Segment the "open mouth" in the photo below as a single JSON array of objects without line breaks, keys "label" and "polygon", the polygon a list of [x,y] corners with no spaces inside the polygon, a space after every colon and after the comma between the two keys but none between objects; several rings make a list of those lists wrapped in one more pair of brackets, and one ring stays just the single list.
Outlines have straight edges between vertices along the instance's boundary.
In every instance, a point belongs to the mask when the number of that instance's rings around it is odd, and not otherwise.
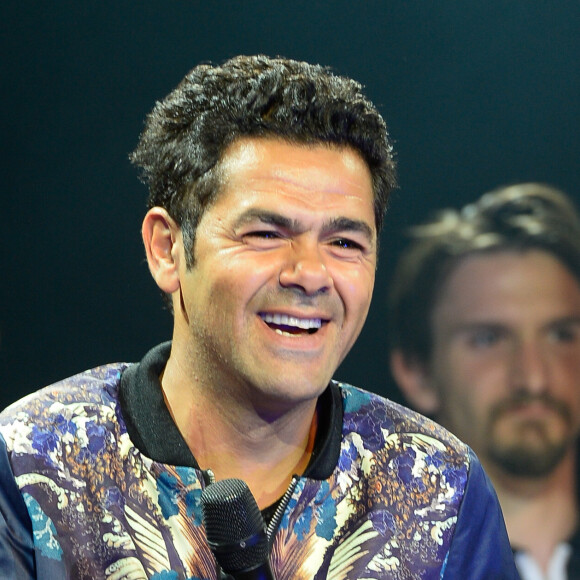
[{"label": "open mouth", "polygon": [[307,334],[315,334],[322,326],[324,321],[319,318],[299,318],[283,314],[277,314],[259,313],[262,320],[273,330],[279,334],[287,336],[297,336]]}]

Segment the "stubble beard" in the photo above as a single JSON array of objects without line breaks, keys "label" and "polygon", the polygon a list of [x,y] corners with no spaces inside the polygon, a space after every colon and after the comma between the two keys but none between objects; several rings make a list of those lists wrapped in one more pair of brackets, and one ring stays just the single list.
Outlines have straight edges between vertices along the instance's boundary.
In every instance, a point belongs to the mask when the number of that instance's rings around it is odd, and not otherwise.
[{"label": "stubble beard", "polygon": [[[572,429],[572,419],[568,406],[546,394],[534,395],[519,393],[502,402],[491,411],[487,431],[490,435],[485,453],[489,460],[505,473],[512,476],[523,478],[542,478],[553,472],[563,459],[573,442]],[[522,420],[520,424],[513,427],[510,440],[502,439],[498,434],[498,423],[505,420],[511,409],[536,402],[540,402],[554,411],[566,427],[558,439],[549,431],[550,427],[548,423],[540,419]]]}]

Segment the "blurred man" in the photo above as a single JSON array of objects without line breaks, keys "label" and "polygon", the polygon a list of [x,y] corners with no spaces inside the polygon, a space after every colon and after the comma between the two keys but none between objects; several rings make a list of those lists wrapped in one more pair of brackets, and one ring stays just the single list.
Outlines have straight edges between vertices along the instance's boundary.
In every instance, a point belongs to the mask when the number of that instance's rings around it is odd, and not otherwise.
[{"label": "blurred man", "polygon": [[580,549],[577,465],[578,438],[580,430],[580,221],[570,201],[558,190],[530,182],[491,192],[459,211],[443,211],[437,219],[413,230],[413,242],[400,258],[390,295],[391,361],[393,375],[412,406],[434,417],[475,450],[491,478],[500,500],[519,571],[524,579],[580,579]]},{"label": "blurred man", "polygon": [[[392,151],[383,119],[355,82],[308,63],[262,57],[236,57],[219,66],[202,65],[192,70],[177,88],[153,109],[132,159],[142,170],[150,189],[149,208],[143,223],[143,238],[151,274],[171,303],[174,319],[173,340],[150,351],[139,364],[109,364],[62,381],[7,409],[0,417],[3,446],[0,457],[0,576],[4,578],[215,579],[227,572],[234,578],[318,579],[403,578],[513,578],[516,572],[496,496],[476,457],[457,439],[437,425],[365,391],[333,381],[331,377],[359,335],[368,311],[374,285],[378,236],[387,199],[395,181]],[[254,502],[237,502],[241,482]],[[205,511],[217,513],[218,533]],[[267,548],[256,560],[254,547]]]}]

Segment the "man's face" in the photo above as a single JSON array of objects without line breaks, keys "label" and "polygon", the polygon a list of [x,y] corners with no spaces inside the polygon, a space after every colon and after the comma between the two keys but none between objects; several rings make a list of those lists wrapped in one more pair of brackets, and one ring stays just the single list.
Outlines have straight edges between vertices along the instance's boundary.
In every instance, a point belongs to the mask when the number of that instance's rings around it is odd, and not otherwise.
[{"label": "man's face", "polygon": [[469,257],[458,264],[442,289],[432,315],[433,349],[429,374],[439,399],[438,419],[453,432],[472,446],[490,468],[521,476],[539,476],[549,473],[571,447],[579,431],[580,419],[580,287],[577,281],[559,261],[546,252],[529,251],[524,253],[507,252]]},{"label": "man's face", "polygon": [[321,146],[308,147],[294,145],[275,139],[244,139],[235,143],[227,150],[222,163],[223,184],[216,200],[203,215],[196,233],[194,267],[180,274],[181,307],[176,304],[185,322],[176,338],[187,342],[190,362],[200,380],[210,388],[222,389],[266,409],[314,399],[322,392],[361,331],[370,304],[376,268],[376,233],[371,175],[363,159],[353,150]]}]

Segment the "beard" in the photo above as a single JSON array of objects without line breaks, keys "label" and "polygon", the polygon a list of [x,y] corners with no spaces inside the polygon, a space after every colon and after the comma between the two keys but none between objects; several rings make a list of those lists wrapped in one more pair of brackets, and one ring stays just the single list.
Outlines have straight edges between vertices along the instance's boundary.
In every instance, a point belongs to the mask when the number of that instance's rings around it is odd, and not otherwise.
[{"label": "beard", "polygon": [[[488,431],[491,435],[487,445],[486,454],[491,461],[504,472],[515,477],[540,478],[547,476],[558,466],[575,440],[572,431],[573,423],[569,408],[563,403],[546,394],[533,395],[522,391],[503,401],[491,411]],[[497,423],[505,418],[511,411],[535,403],[540,403],[554,412],[565,424],[564,434],[557,438],[551,433],[549,423],[540,419],[525,419],[515,426],[511,438],[507,441],[497,435]]]},{"label": "beard", "polygon": [[501,444],[495,445],[491,443],[488,447],[487,452],[489,459],[503,471],[510,475],[523,478],[542,478],[550,474],[559,464],[566,454],[569,446],[569,440],[554,444],[546,444],[541,448],[537,446],[533,448],[523,443],[509,445]]}]

